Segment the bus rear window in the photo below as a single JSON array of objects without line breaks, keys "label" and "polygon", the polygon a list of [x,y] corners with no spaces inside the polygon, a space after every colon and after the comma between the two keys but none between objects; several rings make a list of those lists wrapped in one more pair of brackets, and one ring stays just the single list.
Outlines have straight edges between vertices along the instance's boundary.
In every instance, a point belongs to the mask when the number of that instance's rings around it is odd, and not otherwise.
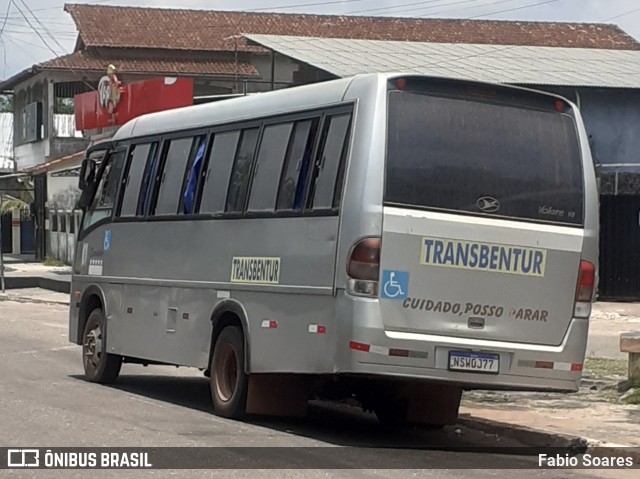
[{"label": "bus rear window", "polygon": [[551,108],[547,110],[519,106],[514,103],[504,104],[464,97],[433,96],[411,91],[390,91],[389,97],[388,140],[385,204],[411,208],[439,209],[528,220],[581,225],[583,221],[583,177],[576,127],[572,117]]}]

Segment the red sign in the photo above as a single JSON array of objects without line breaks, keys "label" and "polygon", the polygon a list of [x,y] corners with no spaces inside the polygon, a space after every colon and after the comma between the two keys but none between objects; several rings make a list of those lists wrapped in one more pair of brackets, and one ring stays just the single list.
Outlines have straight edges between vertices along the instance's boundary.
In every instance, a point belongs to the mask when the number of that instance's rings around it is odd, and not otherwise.
[{"label": "red sign", "polygon": [[161,77],[133,83],[122,86],[115,75],[104,76],[100,81],[98,91],[91,92],[78,95],[74,97],[76,129],[80,131],[122,125],[132,119],[145,114],[188,106],[193,104],[193,80],[186,78]]}]

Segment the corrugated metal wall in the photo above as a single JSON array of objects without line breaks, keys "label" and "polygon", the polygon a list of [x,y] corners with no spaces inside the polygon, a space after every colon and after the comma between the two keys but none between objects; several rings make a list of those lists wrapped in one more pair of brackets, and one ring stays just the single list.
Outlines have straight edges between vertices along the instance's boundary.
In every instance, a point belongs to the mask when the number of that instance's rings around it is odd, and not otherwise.
[{"label": "corrugated metal wall", "polygon": [[621,195],[619,196],[601,196],[600,278],[599,285],[599,300],[635,300],[640,299],[640,196]]}]

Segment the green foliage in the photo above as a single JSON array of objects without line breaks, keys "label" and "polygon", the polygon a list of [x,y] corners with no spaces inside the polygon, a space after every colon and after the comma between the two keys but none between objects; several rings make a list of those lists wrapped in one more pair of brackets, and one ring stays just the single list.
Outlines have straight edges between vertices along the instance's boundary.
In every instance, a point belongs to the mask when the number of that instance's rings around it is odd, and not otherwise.
[{"label": "green foliage", "polygon": [[627,361],[625,360],[610,359],[604,358],[589,358],[585,360],[584,366],[583,377],[594,379],[612,379],[625,377],[627,372]]},{"label": "green foliage", "polygon": [[0,113],[13,113],[13,96],[1,95],[0,96]]},{"label": "green foliage", "polygon": [[8,195],[2,195],[2,202],[0,205],[0,213],[2,214],[10,212],[15,209],[29,208],[29,203],[22,199],[18,198]]},{"label": "green foliage", "polygon": [[57,98],[56,103],[55,112],[58,114],[74,114],[74,100],[71,98]]},{"label": "green foliage", "polygon": [[61,261],[54,258],[47,257],[43,263],[46,266],[55,267],[59,267],[66,266],[64,265],[66,264]]}]

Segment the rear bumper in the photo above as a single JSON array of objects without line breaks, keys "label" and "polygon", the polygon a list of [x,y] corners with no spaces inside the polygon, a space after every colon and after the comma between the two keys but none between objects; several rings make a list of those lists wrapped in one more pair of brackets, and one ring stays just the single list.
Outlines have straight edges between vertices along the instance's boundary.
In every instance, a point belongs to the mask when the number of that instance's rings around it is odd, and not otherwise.
[{"label": "rear bumper", "polygon": [[[549,346],[499,341],[491,341],[426,334],[409,333],[385,330],[381,316],[378,300],[354,297],[345,294],[339,296],[338,319],[338,344],[335,371],[340,374],[349,374],[393,377],[459,384],[466,388],[487,389],[564,391],[576,391],[579,386],[588,333],[589,320],[573,318],[561,344],[557,346]],[[498,374],[450,371],[448,365],[449,351],[472,351],[498,354],[500,359]],[[370,348],[354,349],[366,344]]]}]

